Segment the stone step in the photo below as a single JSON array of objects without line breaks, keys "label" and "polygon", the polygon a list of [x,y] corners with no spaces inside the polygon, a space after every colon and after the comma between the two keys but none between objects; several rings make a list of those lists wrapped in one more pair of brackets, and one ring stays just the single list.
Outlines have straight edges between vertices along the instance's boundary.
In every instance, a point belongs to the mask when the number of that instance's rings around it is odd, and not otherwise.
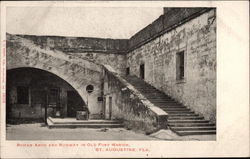
[{"label": "stone step", "polygon": [[205,135],[216,134],[216,130],[191,130],[187,131],[189,130],[186,130],[182,131],[176,131],[178,135],[179,134],[180,136],[189,135]]},{"label": "stone step", "polygon": [[120,124],[51,124],[53,125],[48,125],[49,128],[120,128],[124,126]]},{"label": "stone step", "polygon": [[173,107],[175,108],[160,108],[163,110],[167,112],[168,111],[190,111],[190,109],[184,108],[179,108]]},{"label": "stone step", "polygon": [[189,108],[182,106],[184,105],[157,105],[158,107],[162,109],[167,108],[187,108],[187,109]]},{"label": "stone step", "polygon": [[155,91],[156,92],[148,92],[149,96],[150,95],[154,94],[158,96],[155,97],[160,97],[171,98],[171,99],[173,98],[169,96],[164,93],[160,93]]},{"label": "stone step", "polygon": [[77,122],[66,122],[68,121],[62,122],[56,122],[52,121],[53,124],[121,124],[121,122],[117,121],[107,121],[109,120],[105,121],[100,121],[96,120],[92,121],[94,120],[89,120],[83,121],[85,120],[81,120]]},{"label": "stone step", "polygon": [[158,103],[175,103],[179,104],[179,103],[173,100],[174,99],[166,98],[156,98],[158,99],[154,98],[150,97],[152,98],[148,98],[150,101]]},{"label": "stone step", "polygon": [[167,112],[168,111],[189,111],[191,110],[184,107],[158,107]]},{"label": "stone step", "polygon": [[165,111],[169,114],[194,114],[194,112],[190,111],[175,111],[167,110],[169,111]]},{"label": "stone step", "polygon": [[189,135],[216,134],[216,128],[215,124],[211,124],[208,120],[206,120],[201,116],[197,114],[191,110],[175,100],[164,93],[158,90],[141,79],[134,76],[130,76],[126,79],[151,102],[156,106],[168,113],[168,124],[173,131],[180,135]]},{"label": "stone step", "polygon": [[194,116],[185,116],[175,117],[172,116],[168,117],[168,120],[177,120],[179,119],[183,120],[187,119],[187,120],[191,119],[196,120],[204,119],[204,117],[200,117],[196,116],[192,117]]},{"label": "stone step", "polygon": [[55,124],[49,120],[47,120],[48,126],[50,128],[118,128],[123,127],[123,124],[119,123],[92,123],[76,124]]},{"label": "stone step", "polygon": [[163,108],[171,106],[169,107],[173,106],[174,107],[182,107],[187,108],[180,104],[175,103],[177,104],[173,103],[159,103],[151,102],[153,103],[159,107]]},{"label": "stone step", "polygon": [[191,111],[189,108],[181,106],[159,106],[159,108],[166,110],[170,110],[177,109],[182,110]]},{"label": "stone step", "polygon": [[186,113],[186,114],[181,113],[175,114],[171,114],[171,113],[167,115],[170,117],[178,117],[182,116],[180,117],[187,116],[198,116],[200,115],[192,113],[190,114]]},{"label": "stone step", "polygon": [[165,105],[161,104],[157,104],[152,102],[153,104],[162,109],[169,108],[184,108],[188,109],[188,108],[181,105],[177,105],[176,103],[176,105],[164,104]]},{"label": "stone step", "polygon": [[156,97],[167,98],[171,98],[169,97],[164,94],[157,93],[153,91],[146,91],[138,89],[136,89],[146,96],[151,97]]},{"label": "stone step", "polygon": [[197,126],[195,127],[202,126],[215,126],[215,124],[209,123],[169,123],[169,126],[172,127],[190,127]]},{"label": "stone step", "polygon": [[170,119],[169,118],[168,123],[172,124],[170,123],[209,123],[209,121],[205,120],[192,120],[194,119],[185,120],[187,119],[183,120],[174,120]]},{"label": "stone step", "polygon": [[175,131],[183,131],[196,130],[196,131],[199,130],[216,130],[216,127],[214,126],[200,126],[198,127],[172,127],[171,129]]},{"label": "stone step", "polygon": [[162,97],[150,95],[147,95],[143,94],[146,98],[153,101],[157,101],[162,102],[160,101],[165,102],[177,102],[175,100],[167,97]]}]

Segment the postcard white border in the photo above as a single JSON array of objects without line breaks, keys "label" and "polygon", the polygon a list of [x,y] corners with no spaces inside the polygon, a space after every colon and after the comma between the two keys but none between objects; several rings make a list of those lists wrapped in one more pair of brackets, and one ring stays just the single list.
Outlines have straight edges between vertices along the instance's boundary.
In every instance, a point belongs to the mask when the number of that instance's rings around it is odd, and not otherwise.
[{"label": "postcard white border", "polygon": [[45,2],[41,1],[37,2],[1,2],[1,103],[2,101],[3,87],[5,78],[2,74],[7,65],[4,65],[3,48],[6,47],[4,41],[6,38],[6,7],[12,6],[20,7],[24,7],[28,6],[33,7],[95,7],[217,7],[217,141],[100,141],[103,143],[112,143],[116,142],[123,143],[129,143],[135,147],[145,146],[151,149],[149,153],[108,152],[95,152],[93,148],[84,148],[80,147],[74,148],[57,148],[18,147],[15,145],[19,142],[26,143],[81,143],[98,143],[99,141],[21,141],[13,141],[5,140],[5,104],[1,104],[1,157],[6,158],[48,158],[57,157],[61,158],[82,157],[148,157],[204,157],[249,156],[249,2],[247,1],[194,1],[159,1],[155,2],[151,1],[139,2],[132,1],[118,2],[111,1],[107,2],[80,1],[74,2],[70,1],[62,2]]}]

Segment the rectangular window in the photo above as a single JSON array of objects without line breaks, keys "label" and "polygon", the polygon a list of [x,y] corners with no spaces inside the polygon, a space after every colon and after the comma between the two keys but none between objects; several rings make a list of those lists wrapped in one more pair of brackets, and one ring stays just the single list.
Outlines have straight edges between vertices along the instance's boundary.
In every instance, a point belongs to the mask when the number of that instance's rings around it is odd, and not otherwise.
[{"label": "rectangular window", "polygon": [[181,80],[184,79],[184,73],[185,69],[184,66],[185,68],[184,64],[185,66],[184,57],[184,51],[177,53],[176,56],[176,78],[177,80]]},{"label": "rectangular window", "polygon": [[126,75],[128,76],[130,73],[130,68],[128,66],[126,69]]},{"label": "rectangular window", "polygon": [[29,104],[29,87],[25,86],[18,86],[17,89],[17,104]]},{"label": "rectangular window", "polygon": [[142,64],[140,66],[140,76],[143,80],[145,77],[145,66],[146,65]]}]

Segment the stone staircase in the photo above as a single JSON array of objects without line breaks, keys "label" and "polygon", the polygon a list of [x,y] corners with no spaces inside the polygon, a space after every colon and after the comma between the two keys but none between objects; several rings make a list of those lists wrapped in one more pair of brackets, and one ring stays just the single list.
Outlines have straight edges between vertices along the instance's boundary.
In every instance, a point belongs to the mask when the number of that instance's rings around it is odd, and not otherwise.
[{"label": "stone staircase", "polygon": [[56,118],[48,117],[47,119],[48,127],[51,128],[119,128],[123,127],[123,126],[122,122],[114,120],[77,120],[74,118]]},{"label": "stone staircase", "polygon": [[187,135],[201,135],[216,134],[216,128],[215,124],[211,123],[207,120],[205,120],[202,116],[197,114],[193,111],[179,103],[169,96],[155,88],[139,78],[135,76],[124,76],[123,78],[125,79],[139,91],[151,102],[156,106],[160,107],[163,110],[168,113],[168,125],[170,129],[177,133],[177,134],[182,136]]}]

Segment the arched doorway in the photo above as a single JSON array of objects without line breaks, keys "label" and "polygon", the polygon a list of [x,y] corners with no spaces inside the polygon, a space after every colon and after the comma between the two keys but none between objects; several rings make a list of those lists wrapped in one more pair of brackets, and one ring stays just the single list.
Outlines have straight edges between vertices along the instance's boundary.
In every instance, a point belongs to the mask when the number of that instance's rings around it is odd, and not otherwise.
[{"label": "arched doorway", "polygon": [[8,123],[9,119],[43,119],[47,116],[60,117],[76,117],[76,111],[86,109],[87,107],[85,101],[81,97],[77,91],[67,82],[53,73],[43,70],[35,68],[25,67],[12,69],[7,71],[7,88],[6,90],[7,96],[6,110],[7,118],[6,120]]}]

